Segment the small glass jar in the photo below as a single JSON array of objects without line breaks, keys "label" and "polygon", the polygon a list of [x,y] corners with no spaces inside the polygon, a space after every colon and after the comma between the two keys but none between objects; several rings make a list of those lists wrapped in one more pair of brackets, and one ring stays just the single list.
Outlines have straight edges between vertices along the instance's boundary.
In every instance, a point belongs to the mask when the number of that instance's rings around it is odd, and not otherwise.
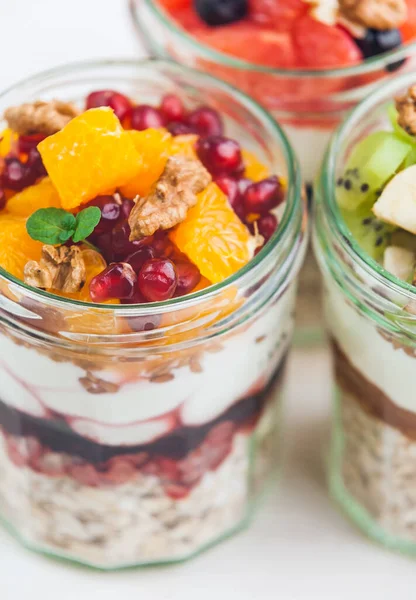
[{"label": "small glass jar", "polygon": [[336,201],[336,181],[342,172],[352,147],[371,132],[389,128],[386,107],[393,99],[415,82],[415,75],[406,75],[382,87],[355,109],[336,134],[328,150],[317,185],[314,242],[317,259],[324,278],[326,319],[334,365],[334,400],[329,478],[331,494],[351,519],[369,536],[390,548],[416,555],[416,403],[412,385],[416,364],[416,293],[414,287],[394,277],[365,253],[351,236],[343,220]]},{"label": "small glass jar", "polygon": [[[410,71],[416,67],[416,42],[364,61],[357,66],[327,70],[293,70],[264,67],[227,55],[199,42],[196,38],[175,24],[157,0],[130,0],[131,12],[140,37],[151,55],[164,58],[169,57],[184,65],[192,66],[216,76],[240,88],[267,108],[283,127],[295,152],[299,156],[304,182],[312,184],[316,176],[332,133],[355,105],[372,91],[379,81],[389,79],[397,74],[397,70]],[[321,311],[321,282],[312,251],[308,251],[300,282],[297,304],[297,341],[301,344],[317,343],[323,340],[323,321]],[[313,193],[311,184],[308,192]]]},{"label": "small glass jar", "polygon": [[1,270],[0,285],[0,514],[22,542],[33,549],[105,569],[186,559],[245,525],[254,504],[278,462],[280,392],[292,333],[296,277],[306,246],[306,224],[298,166],[283,132],[267,113],[248,97],[214,78],[171,63],[151,60],[72,65],[38,75],[0,95],[0,113],[8,106],[40,99],[60,98],[79,102],[94,89],[114,88],[145,103],[158,102],[164,93],[177,93],[190,107],[207,102],[226,116],[226,129],[287,181],[286,207],[277,233],[246,267],[224,282],[184,297],[142,306],[89,304],[62,298],[29,287]]}]

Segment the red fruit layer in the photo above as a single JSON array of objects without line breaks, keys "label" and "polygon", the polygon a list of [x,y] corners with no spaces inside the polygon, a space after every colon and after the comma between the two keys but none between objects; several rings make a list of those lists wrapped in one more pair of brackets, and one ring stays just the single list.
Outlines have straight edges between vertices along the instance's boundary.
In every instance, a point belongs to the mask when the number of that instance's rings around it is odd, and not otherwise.
[{"label": "red fruit layer", "polygon": [[163,457],[174,461],[184,459],[189,453],[198,448],[212,429],[225,422],[231,422],[236,430],[256,422],[269,398],[282,379],[285,360],[282,361],[271,379],[263,389],[255,392],[236,402],[220,416],[207,423],[197,426],[190,426],[180,425],[171,429],[167,435],[150,443],[130,446],[112,446],[99,443],[75,433],[59,415],[51,413],[50,418],[45,419],[26,414],[12,408],[0,401],[0,426],[5,432],[14,436],[34,438],[43,449],[53,453],[64,454],[79,460],[96,465],[106,464],[109,460],[122,456],[130,455],[135,456],[144,453],[150,457]]}]

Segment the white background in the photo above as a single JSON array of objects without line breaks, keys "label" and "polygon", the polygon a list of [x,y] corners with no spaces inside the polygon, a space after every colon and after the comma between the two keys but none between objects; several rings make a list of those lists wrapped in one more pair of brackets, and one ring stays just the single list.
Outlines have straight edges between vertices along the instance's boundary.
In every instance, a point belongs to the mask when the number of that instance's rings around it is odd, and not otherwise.
[{"label": "white background", "polygon": [[[33,554],[23,549],[0,528],[0,600],[82,600],[86,599],[155,600],[373,600],[416,600],[416,564],[409,559],[389,553],[366,540],[339,514],[326,495],[323,467],[323,456],[327,439],[330,403],[330,377],[328,356],[325,350],[296,350],[291,357],[287,400],[286,455],[285,473],[279,487],[272,492],[251,528],[194,560],[178,566],[104,574],[72,566]],[[130,23],[126,0],[0,0],[0,89],[39,70],[66,62],[89,58],[139,56],[143,54]]]}]

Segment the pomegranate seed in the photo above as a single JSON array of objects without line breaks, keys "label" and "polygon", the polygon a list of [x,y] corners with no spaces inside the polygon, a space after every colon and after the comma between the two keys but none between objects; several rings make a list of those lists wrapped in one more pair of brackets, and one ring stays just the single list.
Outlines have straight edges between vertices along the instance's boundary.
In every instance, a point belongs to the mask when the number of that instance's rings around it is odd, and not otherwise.
[{"label": "pomegranate seed", "polygon": [[220,136],[223,132],[223,123],[219,114],[211,108],[203,106],[189,113],[187,119],[187,123],[201,136]]},{"label": "pomegranate seed", "polygon": [[188,124],[181,122],[179,122],[175,121],[168,124],[167,128],[168,130],[173,136],[186,135],[195,133],[195,129],[194,131]]},{"label": "pomegranate seed", "polygon": [[257,221],[258,229],[259,233],[263,236],[266,243],[270,239],[277,227],[278,223],[276,216],[271,213],[263,216]]},{"label": "pomegranate seed", "polygon": [[138,274],[145,262],[155,257],[155,252],[152,246],[146,245],[140,248],[135,252],[126,258],[125,262],[131,265],[134,271]]},{"label": "pomegranate seed", "polygon": [[124,263],[113,263],[92,279],[90,283],[90,293],[91,297],[94,302],[100,302],[109,299],[121,299],[128,298],[133,294],[137,277],[130,264]]},{"label": "pomegranate seed", "polygon": [[105,259],[107,263],[114,262],[113,240],[112,233],[110,232],[108,233],[102,234],[98,236],[93,235],[88,238],[88,241],[90,241],[98,248]]},{"label": "pomegranate seed", "polygon": [[244,167],[240,147],[236,141],[222,136],[208,136],[210,137],[201,138],[197,141],[196,148],[198,156],[202,162],[213,175],[236,174],[242,171]]},{"label": "pomegranate seed", "polygon": [[117,224],[112,231],[112,250],[116,260],[121,260],[139,249],[139,247],[143,245],[144,240],[131,242],[129,238],[131,230],[127,220]]},{"label": "pomegranate seed", "polygon": [[184,120],[186,112],[183,104],[180,98],[173,94],[168,94],[163,97],[161,102],[160,111],[166,123],[176,122],[180,122]]},{"label": "pomegranate seed", "polygon": [[131,119],[131,127],[136,130],[145,130],[149,128],[160,128],[164,126],[164,120],[162,115],[159,110],[151,106],[147,105],[140,105],[132,108]]},{"label": "pomegranate seed", "polygon": [[246,189],[244,196],[244,205],[247,213],[254,213],[265,214],[271,209],[276,207],[283,201],[284,197],[283,189],[279,180],[276,176],[273,176],[252,184]]},{"label": "pomegranate seed", "polygon": [[189,293],[197,286],[201,279],[201,275],[198,269],[194,264],[187,262],[181,263],[176,263],[177,281],[177,286],[175,292],[175,296],[182,296]]},{"label": "pomegranate seed", "polygon": [[18,153],[28,154],[32,148],[36,148],[38,144],[46,137],[44,134],[34,134],[30,135],[21,135],[18,140]]},{"label": "pomegranate seed", "polygon": [[158,230],[154,235],[152,242],[152,246],[155,253],[156,257],[168,257],[172,251],[173,247],[171,242],[166,232],[162,230]]},{"label": "pomegranate seed", "polygon": [[32,147],[29,151],[27,159],[26,166],[30,168],[31,171],[33,171],[33,176],[40,177],[46,176],[47,172],[45,168],[40,154],[36,147]]},{"label": "pomegranate seed", "polygon": [[237,180],[232,177],[227,175],[223,175],[215,179],[215,182],[220,188],[227,196],[230,203],[233,208],[240,198],[239,184]]},{"label": "pomegranate seed", "polygon": [[123,299],[120,301],[124,304],[143,304],[147,302],[147,301],[143,296],[140,291],[138,287],[138,283],[136,281],[135,287],[131,296],[132,297],[126,298],[128,299]]},{"label": "pomegranate seed", "polygon": [[133,200],[127,199],[123,199],[121,205],[120,209],[121,213],[121,217],[124,219],[128,219],[129,216],[134,204]]},{"label": "pomegranate seed", "polygon": [[121,122],[129,114],[132,108],[132,104],[129,98],[118,92],[111,90],[100,90],[91,93],[87,96],[86,103],[86,107],[87,109],[105,106],[112,108],[115,114]]},{"label": "pomegranate seed", "polygon": [[4,189],[0,188],[0,210],[1,210],[5,207],[6,203],[6,197]]},{"label": "pomegranate seed", "polygon": [[239,191],[241,195],[245,195],[244,194],[246,190],[253,182],[252,180],[244,177],[243,177],[238,180],[238,185]]},{"label": "pomegranate seed", "polygon": [[101,212],[101,219],[94,231],[94,235],[99,235],[108,232],[113,228],[120,216],[120,205],[116,201],[112,195],[104,195],[102,196],[98,196],[87,204],[89,206],[95,206],[99,208]]},{"label": "pomegranate seed", "polygon": [[16,191],[20,191],[24,188],[34,183],[38,177],[36,169],[32,169],[29,165],[23,164],[18,158],[10,157],[6,157],[4,161],[4,169],[1,177],[3,186]]},{"label": "pomegranate seed", "polygon": [[155,258],[148,261],[144,264],[139,274],[138,280],[140,291],[147,300],[152,302],[157,301],[163,301],[173,297],[177,283],[177,276],[174,263],[168,259]]}]

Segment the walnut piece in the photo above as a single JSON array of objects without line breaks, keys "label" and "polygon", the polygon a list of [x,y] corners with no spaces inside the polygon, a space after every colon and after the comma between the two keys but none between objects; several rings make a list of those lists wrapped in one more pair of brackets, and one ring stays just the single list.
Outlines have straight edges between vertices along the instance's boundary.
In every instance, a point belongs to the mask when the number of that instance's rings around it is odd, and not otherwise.
[{"label": "walnut piece", "polygon": [[153,234],[159,229],[169,229],[182,222],[186,217],[188,209],[195,205],[197,201],[197,194],[206,188],[211,180],[211,176],[202,164],[196,159],[183,156],[173,156],[168,159],[165,169],[147,197],[139,198],[129,216],[129,223],[131,230],[130,241],[134,241]]},{"label": "walnut piece", "polygon": [[398,123],[409,135],[416,135],[416,84],[408,89],[407,93],[402,96],[396,98],[395,101],[396,108],[398,112]]},{"label": "walnut piece", "polygon": [[365,27],[380,30],[384,30],[397,28],[406,21],[407,15],[407,11],[406,0],[340,0],[340,11],[346,18]]},{"label": "walnut piece", "polygon": [[67,247],[65,246],[55,247],[51,245],[44,245],[42,249],[42,253],[40,261],[30,261],[25,265],[24,272],[24,279],[27,284],[37,288],[56,290],[72,293],[79,291],[85,283],[86,277],[86,269],[84,260],[81,250],[76,246]]},{"label": "walnut piece", "polygon": [[4,117],[11,129],[21,135],[29,135],[37,133],[48,135],[53,134],[60,130],[73,118],[79,114],[79,111],[74,104],[57,100],[52,100],[48,102],[42,101],[38,101],[8,108],[4,113]]}]

